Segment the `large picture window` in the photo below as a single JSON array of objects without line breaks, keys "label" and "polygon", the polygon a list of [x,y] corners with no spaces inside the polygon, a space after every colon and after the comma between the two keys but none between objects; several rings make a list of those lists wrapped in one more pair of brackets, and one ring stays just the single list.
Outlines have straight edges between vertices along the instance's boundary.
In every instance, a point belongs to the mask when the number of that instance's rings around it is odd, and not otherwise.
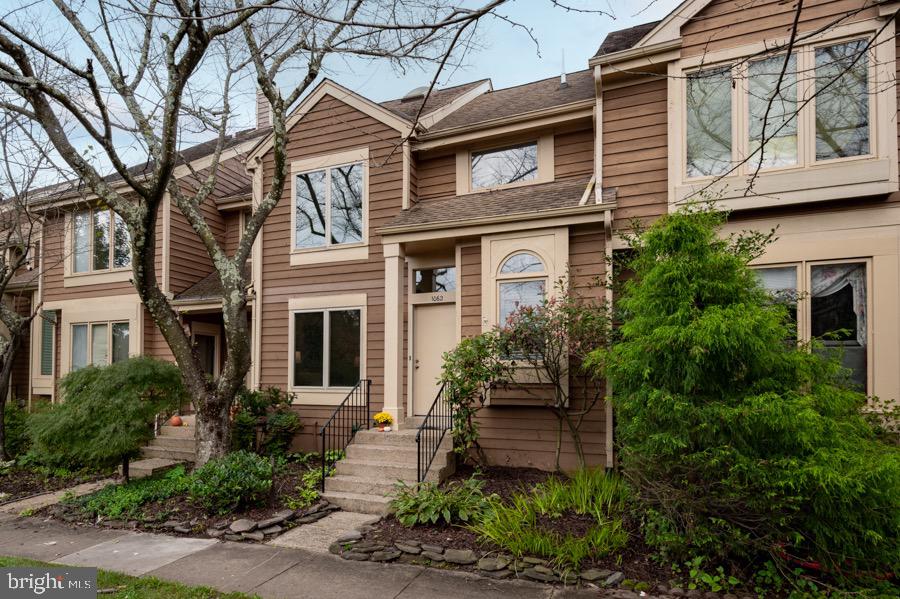
[{"label": "large picture window", "polygon": [[75,370],[89,365],[102,366],[129,359],[129,322],[94,322],[73,324],[71,331],[71,369]]},{"label": "large picture window", "polygon": [[538,146],[536,142],[524,144],[495,150],[471,153],[471,186],[473,190],[490,188],[526,182],[538,179]]},{"label": "large picture window", "polygon": [[73,246],[72,250],[73,272],[82,273],[128,268],[131,264],[130,237],[124,220],[109,209],[95,209],[76,213],[73,218]]},{"label": "large picture window", "polygon": [[694,178],[754,173],[758,170],[809,166],[821,161],[863,156],[871,153],[870,105],[874,90],[870,80],[869,38],[862,38],[838,43],[798,46],[790,56],[784,54],[704,68],[686,73],[684,87],[684,121],[685,125],[684,176],[688,179]]},{"label": "large picture window", "polygon": [[364,196],[364,163],[359,162],[312,171],[296,175],[294,249],[318,248],[363,242],[364,222],[363,200]]},{"label": "large picture window", "polygon": [[[860,389],[866,392],[868,376],[868,307],[867,272],[865,262],[847,262],[843,263],[806,264],[771,267],[762,267],[757,270],[762,284],[776,300],[787,304],[798,323],[798,334],[803,340],[818,339],[827,351],[838,351],[844,367],[848,369],[852,383]],[[798,268],[804,274],[798,278]]]},{"label": "large picture window", "polygon": [[361,378],[361,309],[335,309],[326,310],[294,312],[292,317],[293,335],[292,382],[294,387],[331,388],[346,388],[355,386]]}]

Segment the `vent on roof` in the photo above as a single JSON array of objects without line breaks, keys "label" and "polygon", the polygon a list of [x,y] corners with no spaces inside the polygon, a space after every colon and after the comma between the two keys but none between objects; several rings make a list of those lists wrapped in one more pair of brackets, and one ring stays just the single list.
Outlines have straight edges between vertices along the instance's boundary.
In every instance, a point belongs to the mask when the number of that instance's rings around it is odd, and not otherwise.
[{"label": "vent on roof", "polygon": [[427,86],[421,86],[415,88],[411,90],[406,94],[402,97],[401,102],[407,102],[423,98],[428,91],[429,87]]}]

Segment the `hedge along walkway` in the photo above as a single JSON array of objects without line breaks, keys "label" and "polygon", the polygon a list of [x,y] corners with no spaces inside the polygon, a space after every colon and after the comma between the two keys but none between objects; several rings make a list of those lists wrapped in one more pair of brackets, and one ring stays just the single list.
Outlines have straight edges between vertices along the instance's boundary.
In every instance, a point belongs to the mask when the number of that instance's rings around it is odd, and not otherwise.
[{"label": "hedge along walkway", "polygon": [[77,496],[87,495],[108,485],[116,482],[115,479],[108,478],[101,480],[85,483],[68,488],[49,493],[28,497],[12,502],[0,505],[0,513],[15,514],[20,514],[24,512],[37,510],[52,505],[58,504],[66,494]]}]

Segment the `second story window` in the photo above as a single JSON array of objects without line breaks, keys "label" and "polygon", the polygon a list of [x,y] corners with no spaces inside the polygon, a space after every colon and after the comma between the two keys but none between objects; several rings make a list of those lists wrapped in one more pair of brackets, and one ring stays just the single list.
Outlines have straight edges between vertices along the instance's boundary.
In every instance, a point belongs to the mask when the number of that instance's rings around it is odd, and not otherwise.
[{"label": "second story window", "polygon": [[538,178],[538,146],[536,142],[516,146],[480,152],[473,152],[471,156],[471,184],[472,190],[491,188],[527,182]]},{"label": "second story window", "polygon": [[73,272],[80,273],[126,268],[131,266],[130,238],[125,222],[108,208],[82,211],[75,214],[73,220]]},{"label": "second story window", "polygon": [[294,249],[322,248],[336,245],[357,243],[363,241],[364,222],[363,202],[364,190],[364,163],[359,162],[297,174],[296,181]]},{"label": "second story window", "polygon": [[812,166],[818,162],[869,155],[872,151],[870,114],[874,95],[870,75],[869,38],[796,47],[790,56],[783,54],[700,69],[686,73],[684,88],[685,158],[684,175],[687,179],[718,176],[745,175],[761,170]]}]

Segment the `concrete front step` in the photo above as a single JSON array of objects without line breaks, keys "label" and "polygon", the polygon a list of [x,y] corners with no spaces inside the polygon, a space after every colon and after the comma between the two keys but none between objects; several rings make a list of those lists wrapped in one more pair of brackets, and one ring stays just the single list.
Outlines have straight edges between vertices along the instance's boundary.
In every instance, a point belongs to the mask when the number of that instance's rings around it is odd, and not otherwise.
[{"label": "concrete front step", "polygon": [[370,495],[381,497],[392,496],[395,492],[395,482],[379,479],[345,475],[337,475],[326,478],[325,485],[326,492],[343,492]]},{"label": "concrete front step", "polygon": [[162,447],[150,445],[141,448],[141,456],[147,458],[159,458],[169,460],[183,461],[192,463],[196,461],[196,453],[192,450],[183,450],[166,447]]},{"label": "concrete front step", "polygon": [[[133,461],[129,465],[129,477],[134,479],[147,477],[159,473],[164,472],[184,462],[175,460],[156,458],[148,458]],[[121,476],[121,465],[118,470]]]},{"label": "concrete front step", "polygon": [[195,428],[191,426],[185,426],[175,427],[167,425],[160,426],[159,437],[176,438],[182,438],[193,439],[195,436]]},{"label": "concrete front step", "polygon": [[373,495],[334,491],[327,491],[321,496],[331,503],[339,506],[342,510],[360,513],[378,515],[386,515],[390,510],[390,499],[386,497],[380,497]]},{"label": "concrete front step", "polygon": [[[376,461],[349,459],[345,459],[335,463],[336,474],[380,480],[388,482],[403,481],[409,483],[416,483],[418,473],[415,463],[408,465],[387,463]],[[441,480],[440,473],[447,465],[441,463],[441,456],[436,456],[434,462],[429,470],[426,480],[436,482]]]},{"label": "concrete front step", "polygon": [[395,431],[383,432],[372,429],[367,430],[360,430],[354,435],[353,443],[372,445],[410,446],[415,447],[415,443],[416,429],[403,429]]},{"label": "concrete front step", "polygon": [[196,442],[194,438],[168,437],[159,436],[153,439],[148,445],[149,446],[174,449],[175,450],[188,451],[196,452]]}]

